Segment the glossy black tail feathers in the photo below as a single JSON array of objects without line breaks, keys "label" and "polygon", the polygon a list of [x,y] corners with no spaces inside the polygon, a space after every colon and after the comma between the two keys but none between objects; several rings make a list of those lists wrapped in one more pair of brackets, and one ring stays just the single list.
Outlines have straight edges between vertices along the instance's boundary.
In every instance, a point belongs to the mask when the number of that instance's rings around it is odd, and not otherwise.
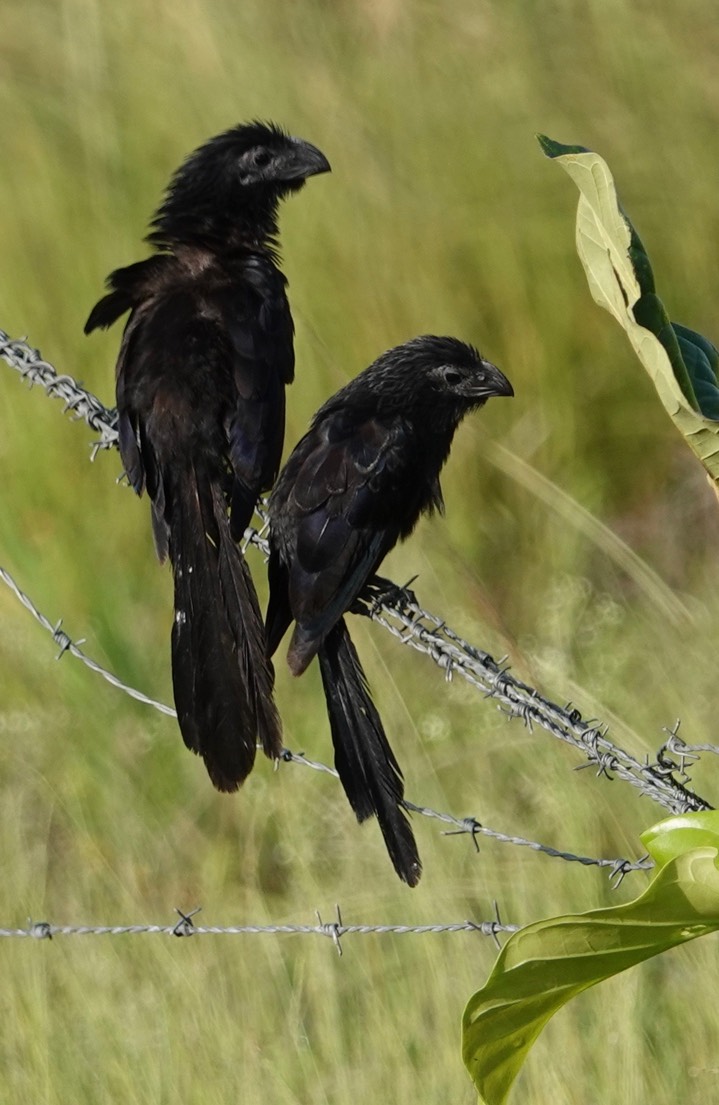
[{"label": "glossy black tail feathers", "polygon": [[241,551],[231,538],[224,494],[210,478],[193,467],[176,478],[165,476],[164,489],[170,533],[169,543],[175,584],[175,612],[172,633],[172,666],[174,694],[180,728],[186,745],[202,757],[214,786],[221,791],[235,791],[253,768],[258,737],[267,756],[277,759],[282,746],[280,721],[272,697],[273,669],[265,654],[263,623],[250,573]]},{"label": "glossy black tail feathers", "polygon": [[402,773],[385,734],[381,720],[369,692],[366,678],[344,620],[340,618],[319,649],[318,655],[335,753],[335,764],[348,799],[359,822],[376,814],[391,861],[399,877],[412,887],[419,883],[422,867],[412,829],[402,807],[404,788]]}]

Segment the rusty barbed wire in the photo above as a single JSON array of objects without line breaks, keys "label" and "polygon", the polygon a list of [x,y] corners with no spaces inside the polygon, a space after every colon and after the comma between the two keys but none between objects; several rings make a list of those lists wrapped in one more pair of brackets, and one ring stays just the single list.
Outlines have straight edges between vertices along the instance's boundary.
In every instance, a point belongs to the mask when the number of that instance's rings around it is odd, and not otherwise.
[{"label": "rusty barbed wire", "polygon": [[[595,719],[586,722],[570,702],[563,708],[511,674],[508,665],[466,641],[448,626],[445,620],[421,608],[412,591],[381,580],[366,589],[353,610],[376,621],[402,643],[429,656],[450,681],[457,674],[494,701],[509,718],[520,718],[529,729],[536,725],[580,751],[599,776],[624,780],[673,814],[713,808],[689,788],[686,767],[689,761],[685,754],[677,764],[668,741],[662,746],[655,761],[643,763],[609,740],[608,727]],[[0,330],[0,356],[26,379],[43,387],[48,394],[61,396],[72,415],[83,419],[102,436],[93,446],[93,452],[116,445],[116,413],[68,376],[58,376],[54,368],[24,341],[13,341]],[[245,540],[267,555],[267,542],[262,532],[267,520],[259,504],[260,528],[247,530]]]}]

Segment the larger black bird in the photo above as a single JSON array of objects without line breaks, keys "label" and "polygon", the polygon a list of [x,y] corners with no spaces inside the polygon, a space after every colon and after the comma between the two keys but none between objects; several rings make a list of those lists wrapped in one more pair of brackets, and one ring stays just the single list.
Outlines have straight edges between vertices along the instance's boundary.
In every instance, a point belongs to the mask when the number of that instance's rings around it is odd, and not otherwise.
[{"label": "larger black bird", "polygon": [[146,487],[151,500],[155,545],[161,562],[169,555],[174,573],[175,614],[172,635],[173,689],[180,727],[186,746],[202,756],[215,787],[226,792],[237,788],[253,767],[258,736],[267,756],[278,757],[281,747],[280,723],[272,698],[273,671],[266,657],[262,619],[249,570],[237,544],[250,520],[259,493],[271,486],[279,470],[285,425],[285,387],[294,376],[293,324],[277,253],[278,201],[301,188],[308,177],[331,169],[320,150],[270,124],[254,122],[221,133],[193,152],[174,174],[146,239],[157,250],[150,258],[112,272],[107,281],[110,291],[92,310],[84,331],[107,327],[130,310],[117,363],[117,402],[120,452],[130,482],[139,495]]},{"label": "larger black bird", "polygon": [[421,865],[412,831],[402,808],[403,778],[372,699],[344,617],[395,543],[409,536],[421,514],[443,507],[439,476],[461,418],[493,396],[514,395],[507,378],[472,347],[453,338],[424,336],[388,351],[322,406],[283,469],[270,500],[270,600],[267,618],[268,647],[271,656],[293,618],[295,623],[287,658],[292,674],[301,675],[316,654],[319,660],[339,776],[358,821],[376,815],[397,874],[412,887],[419,881]]}]

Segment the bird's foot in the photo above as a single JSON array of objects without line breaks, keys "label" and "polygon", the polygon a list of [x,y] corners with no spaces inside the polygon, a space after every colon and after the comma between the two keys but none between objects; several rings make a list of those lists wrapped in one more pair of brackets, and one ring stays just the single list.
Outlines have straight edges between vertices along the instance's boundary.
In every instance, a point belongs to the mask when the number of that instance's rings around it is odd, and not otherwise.
[{"label": "bird's foot", "polygon": [[414,591],[410,590],[410,585],[416,580],[417,576],[412,577],[405,585],[399,585],[381,576],[374,576],[368,582],[353,607],[353,612],[371,615],[376,612],[383,606],[389,606],[401,611],[408,611],[412,607],[417,607],[418,603]]}]

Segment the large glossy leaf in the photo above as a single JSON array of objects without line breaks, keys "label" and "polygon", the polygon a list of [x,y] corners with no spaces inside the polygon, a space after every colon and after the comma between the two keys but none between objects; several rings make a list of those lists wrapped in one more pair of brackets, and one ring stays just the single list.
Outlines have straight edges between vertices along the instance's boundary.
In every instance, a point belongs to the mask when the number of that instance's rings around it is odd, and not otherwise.
[{"label": "large glossy leaf", "polygon": [[611,171],[599,155],[582,147],[562,145],[544,136],[538,136],[544,153],[559,163],[574,181],[580,192],[576,228],[576,244],[594,300],[611,313],[625,330],[639,358],[651,377],[662,403],[689,445],[715,481],[719,481],[719,353],[708,339],[670,320],[656,292],[651,266],[642,242],[619,204]]},{"label": "large glossy leaf", "polygon": [[659,867],[649,887],[640,897],[626,905],[539,921],[514,934],[503,948],[485,986],[471,998],[464,1012],[462,1046],[464,1060],[484,1105],[502,1105],[534,1041],[552,1015],[577,994],[599,982],[672,947],[719,929],[719,814],[712,812],[671,818],[646,832],[642,838]]},{"label": "large glossy leaf", "polygon": [[711,847],[719,848],[719,811],[707,810],[699,812],[677,815],[663,820],[642,833],[640,839],[655,862],[656,866],[660,868],[670,861],[698,848]]}]

